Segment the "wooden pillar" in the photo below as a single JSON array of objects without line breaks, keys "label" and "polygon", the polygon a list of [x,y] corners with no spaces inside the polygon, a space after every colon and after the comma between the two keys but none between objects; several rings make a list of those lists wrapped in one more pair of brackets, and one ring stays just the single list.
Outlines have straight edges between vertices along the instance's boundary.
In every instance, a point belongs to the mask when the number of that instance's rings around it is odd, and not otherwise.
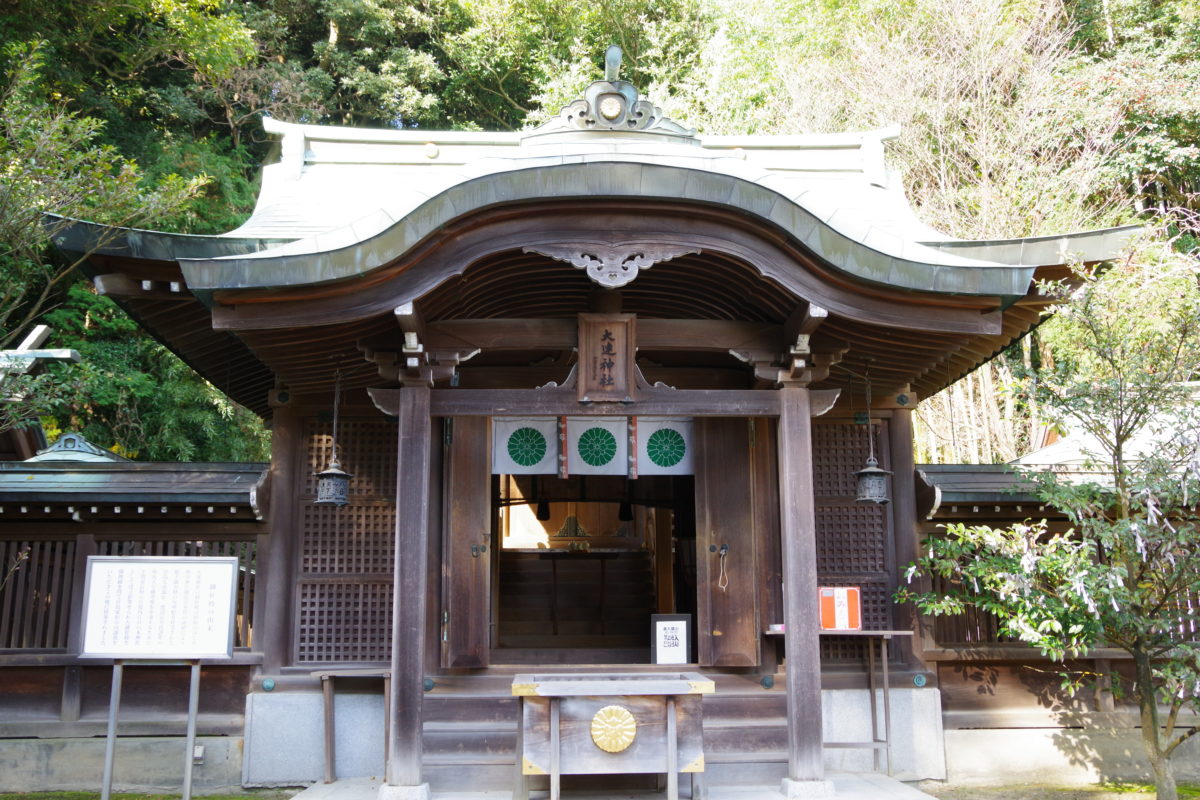
[{"label": "wooden pillar", "polygon": [[380,797],[388,799],[429,797],[428,785],[422,782],[422,708],[425,668],[425,627],[427,604],[427,579],[431,428],[429,387],[424,386],[406,386],[399,391],[399,428],[397,462],[396,522],[390,703],[391,735],[388,751],[386,786],[381,787]]},{"label": "wooden pillar", "polygon": [[[913,452],[912,410],[907,408],[893,410],[889,428],[891,468],[894,473],[892,480],[893,550],[894,556],[893,581],[898,581],[909,564],[916,560],[919,546],[919,528],[916,509],[915,466]],[[917,617],[913,604],[900,604],[893,609],[895,628],[903,630],[912,629],[915,633],[913,640],[917,640]],[[894,642],[905,661],[912,662],[915,656],[913,642],[907,637],[899,637]]]},{"label": "wooden pillar", "polygon": [[816,614],[817,586],[810,394],[807,388],[786,387],[780,390],[780,412],[778,436],[781,553],[782,557],[788,730],[788,778],[784,780],[783,791],[787,797],[820,797],[830,793],[829,785],[824,781],[819,623]]},{"label": "wooden pillar", "polygon": [[293,556],[298,539],[297,510],[301,489],[298,475],[300,455],[304,446],[302,425],[297,413],[290,407],[275,407],[272,418],[271,489],[270,504],[271,511],[270,532],[258,537],[257,550],[260,568],[253,619],[255,635],[255,648],[263,653],[263,674],[276,676],[291,659],[291,644],[295,610],[293,597],[295,560]]}]

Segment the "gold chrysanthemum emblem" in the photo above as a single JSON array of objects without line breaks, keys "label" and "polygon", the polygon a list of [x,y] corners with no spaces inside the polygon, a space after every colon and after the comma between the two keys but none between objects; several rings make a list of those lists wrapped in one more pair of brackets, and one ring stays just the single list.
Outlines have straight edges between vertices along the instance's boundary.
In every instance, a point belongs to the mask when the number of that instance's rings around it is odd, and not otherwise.
[{"label": "gold chrysanthemum emblem", "polygon": [[637,726],[634,716],[628,709],[617,705],[609,705],[596,712],[591,723],[591,735],[594,742],[601,749],[611,753],[619,753],[628,748],[635,738]]}]

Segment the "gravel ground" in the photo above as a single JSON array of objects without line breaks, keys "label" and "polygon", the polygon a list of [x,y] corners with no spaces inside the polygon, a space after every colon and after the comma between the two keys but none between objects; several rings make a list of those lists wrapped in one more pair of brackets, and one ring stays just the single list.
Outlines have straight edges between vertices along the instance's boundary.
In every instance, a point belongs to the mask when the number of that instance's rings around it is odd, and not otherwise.
[{"label": "gravel ground", "polygon": [[[1153,788],[1130,787],[1118,790],[1111,787],[1094,786],[1074,787],[1057,787],[1041,785],[1013,785],[997,787],[957,786],[931,781],[927,781],[917,785],[919,789],[942,800],[1154,800]],[[1180,791],[1181,798],[1200,796],[1189,792]]]}]

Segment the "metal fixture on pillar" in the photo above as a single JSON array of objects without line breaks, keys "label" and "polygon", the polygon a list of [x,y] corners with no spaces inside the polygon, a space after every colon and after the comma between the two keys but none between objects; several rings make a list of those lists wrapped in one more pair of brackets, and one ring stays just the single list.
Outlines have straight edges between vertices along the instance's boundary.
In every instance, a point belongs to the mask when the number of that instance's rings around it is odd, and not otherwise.
[{"label": "metal fixture on pillar", "polygon": [[[633,492],[633,484],[631,479],[626,478],[623,497],[618,501],[618,507],[617,518],[619,522],[630,522],[634,520],[634,516],[632,504]],[[636,449],[635,443],[631,437],[630,456],[631,466],[635,459],[634,452]]]},{"label": "metal fixture on pillar", "polygon": [[856,502],[869,502],[879,504],[885,504],[889,502],[887,478],[893,473],[878,466],[874,446],[874,434],[871,419],[871,406],[872,396],[868,361],[865,374],[866,408],[866,426],[869,449],[868,459],[864,468],[856,472],[857,488]]},{"label": "metal fixture on pillar", "polygon": [[549,502],[542,497],[540,477],[534,476],[534,485],[536,504],[536,509],[535,516],[538,521],[548,521],[551,517],[551,511]]},{"label": "metal fixture on pillar", "polygon": [[336,372],[333,411],[331,446],[331,458],[326,469],[316,474],[317,480],[317,497],[313,505],[343,507],[348,504],[349,483],[353,475],[341,470],[337,440],[339,415],[341,374],[340,369]]}]

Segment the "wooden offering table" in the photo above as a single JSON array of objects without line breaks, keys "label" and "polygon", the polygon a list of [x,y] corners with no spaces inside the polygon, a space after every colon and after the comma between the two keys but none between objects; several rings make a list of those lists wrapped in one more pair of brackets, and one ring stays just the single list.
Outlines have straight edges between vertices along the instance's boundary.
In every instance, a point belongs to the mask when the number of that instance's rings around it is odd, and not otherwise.
[{"label": "wooden offering table", "polygon": [[520,674],[513,677],[512,694],[520,698],[516,798],[528,798],[527,775],[550,775],[550,800],[559,800],[561,774],[666,773],[668,800],[678,799],[678,773],[692,773],[695,787],[696,774],[704,771],[701,695],[714,692],[714,683],[696,672],[658,673]]}]

